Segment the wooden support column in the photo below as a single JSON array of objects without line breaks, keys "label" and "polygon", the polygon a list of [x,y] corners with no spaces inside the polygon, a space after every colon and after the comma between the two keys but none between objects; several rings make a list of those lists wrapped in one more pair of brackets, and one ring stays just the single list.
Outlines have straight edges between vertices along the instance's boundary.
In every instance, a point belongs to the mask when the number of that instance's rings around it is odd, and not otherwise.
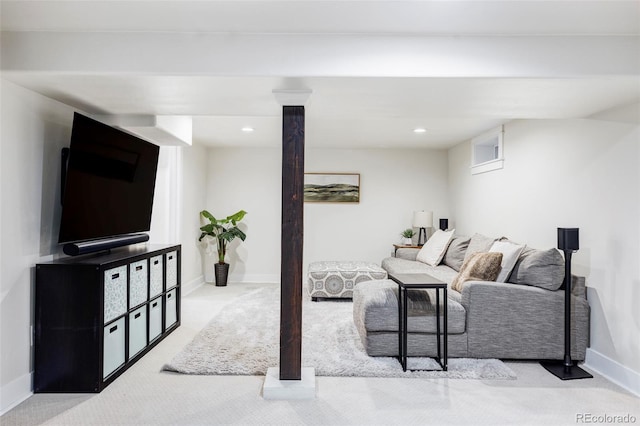
[{"label": "wooden support column", "polygon": [[302,306],[303,229],[304,143],[305,111],[304,106],[283,106],[282,151],[282,219],[281,246],[281,302],[280,337],[280,367],[279,376],[280,380],[301,380]]}]

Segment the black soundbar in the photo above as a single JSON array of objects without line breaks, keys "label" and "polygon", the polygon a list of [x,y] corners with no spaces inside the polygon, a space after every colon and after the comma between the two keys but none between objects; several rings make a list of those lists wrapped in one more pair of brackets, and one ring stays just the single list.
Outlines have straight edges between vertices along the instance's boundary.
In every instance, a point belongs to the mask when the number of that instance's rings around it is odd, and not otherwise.
[{"label": "black soundbar", "polygon": [[72,243],[68,243],[63,246],[63,252],[70,256],[74,256],[101,251],[147,241],[149,240],[148,234],[140,233],[104,239]]}]

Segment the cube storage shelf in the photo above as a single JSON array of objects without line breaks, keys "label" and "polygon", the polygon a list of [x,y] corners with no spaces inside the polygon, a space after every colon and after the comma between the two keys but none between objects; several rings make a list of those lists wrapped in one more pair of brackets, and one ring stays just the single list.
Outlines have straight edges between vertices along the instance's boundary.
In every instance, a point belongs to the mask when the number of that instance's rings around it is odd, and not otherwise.
[{"label": "cube storage shelf", "polygon": [[70,257],[36,265],[35,313],[34,392],[100,392],[146,353],[180,325],[180,268],[181,245],[149,245],[140,247],[133,246],[113,250],[107,253]]}]

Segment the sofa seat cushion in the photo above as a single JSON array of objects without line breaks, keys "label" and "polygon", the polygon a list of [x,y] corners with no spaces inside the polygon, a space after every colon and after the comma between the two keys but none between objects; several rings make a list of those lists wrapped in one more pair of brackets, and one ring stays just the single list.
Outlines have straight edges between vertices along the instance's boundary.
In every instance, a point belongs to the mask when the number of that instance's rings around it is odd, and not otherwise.
[{"label": "sofa seat cushion", "polygon": [[453,269],[443,264],[431,269],[430,274],[431,275],[436,278],[447,283],[447,284],[451,284],[455,278],[459,274]]},{"label": "sofa seat cushion", "polygon": [[450,285],[458,274],[455,270],[445,264],[441,264],[435,267],[430,266],[420,262],[403,259],[399,259],[394,257],[384,258],[382,262],[382,268],[392,275],[395,273],[400,274],[425,273],[449,284],[449,298],[450,298],[459,303],[461,299],[460,293],[452,290]]},{"label": "sofa seat cushion", "polygon": [[382,268],[390,274],[397,274],[404,273],[408,274],[415,273],[425,273],[429,274],[433,268],[425,263],[394,257],[389,257],[384,259],[381,264]]},{"label": "sofa seat cushion", "polygon": [[[353,297],[354,321],[368,332],[398,331],[398,286],[392,280],[379,280],[356,286]],[[435,290],[409,290],[408,295],[408,333],[436,333],[435,304]],[[465,332],[466,318],[466,313],[463,305],[448,297],[448,334],[459,334]],[[442,296],[439,303],[443,303]]]},{"label": "sofa seat cushion", "polygon": [[425,273],[449,284],[451,283],[457,274],[455,270],[448,266],[443,264],[438,265],[434,267],[423,263],[394,257],[384,258],[381,264],[382,268],[390,274],[414,274]]}]

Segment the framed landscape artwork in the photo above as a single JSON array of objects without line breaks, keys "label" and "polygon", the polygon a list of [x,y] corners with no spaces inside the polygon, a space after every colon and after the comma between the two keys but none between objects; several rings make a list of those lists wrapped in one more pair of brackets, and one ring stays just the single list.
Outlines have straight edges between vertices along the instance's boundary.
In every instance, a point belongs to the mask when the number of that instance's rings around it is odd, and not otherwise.
[{"label": "framed landscape artwork", "polygon": [[360,193],[360,174],[354,173],[305,173],[304,178],[304,202],[328,202],[351,203],[359,203]]}]

